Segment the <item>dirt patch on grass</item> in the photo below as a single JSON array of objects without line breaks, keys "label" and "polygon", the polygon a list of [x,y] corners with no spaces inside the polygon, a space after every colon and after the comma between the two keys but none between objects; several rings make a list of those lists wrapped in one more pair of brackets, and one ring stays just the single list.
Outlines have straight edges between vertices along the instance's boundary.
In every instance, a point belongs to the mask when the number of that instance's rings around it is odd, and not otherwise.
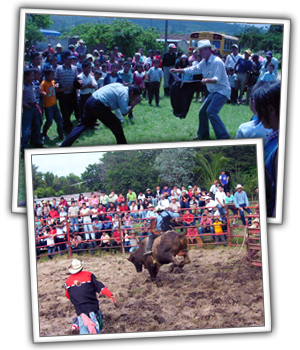
[{"label": "dirt patch on grass", "polygon": [[[99,297],[100,307],[104,316],[104,327],[101,333],[139,332],[152,331],[245,327],[264,326],[262,275],[261,269],[242,262],[245,252],[237,256],[237,250],[219,247],[214,249],[190,250],[190,256],[192,262],[181,270],[176,270],[172,273],[168,273],[168,265],[162,266],[155,282],[151,282],[148,271],[144,270],[138,274],[133,264],[127,261],[128,255],[113,255],[107,254],[96,257],[88,254],[79,258],[85,262],[85,269],[94,273],[114,294],[118,301],[118,306],[113,305],[105,296]],[[76,312],[71,302],[65,297],[64,283],[69,275],[67,269],[70,260],[53,260],[37,264],[38,276],[40,331],[41,336],[67,335],[76,334],[71,330],[72,318]]]}]

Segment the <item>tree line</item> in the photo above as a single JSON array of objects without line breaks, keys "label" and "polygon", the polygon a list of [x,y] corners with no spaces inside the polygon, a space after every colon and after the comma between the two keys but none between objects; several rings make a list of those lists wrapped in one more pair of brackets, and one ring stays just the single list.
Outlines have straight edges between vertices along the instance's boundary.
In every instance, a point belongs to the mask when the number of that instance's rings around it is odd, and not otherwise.
[{"label": "tree line", "polygon": [[184,148],[139,150],[108,152],[96,163],[88,165],[80,177],[71,173],[67,176],[58,176],[50,172],[43,173],[38,171],[38,167],[33,164],[33,182],[34,194],[38,198],[76,194],[83,192],[87,192],[105,190],[108,194],[111,190],[125,195],[130,187],[136,192],[141,191],[145,192],[148,187],[153,191],[157,185],[179,186],[197,185],[208,190],[215,179],[219,178],[221,170],[225,170],[230,177],[230,183],[232,190],[240,182],[248,194],[253,194],[258,185],[257,176],[256,151],[255,145],[246,145],[244,146],[226,146],[203,148]]}]

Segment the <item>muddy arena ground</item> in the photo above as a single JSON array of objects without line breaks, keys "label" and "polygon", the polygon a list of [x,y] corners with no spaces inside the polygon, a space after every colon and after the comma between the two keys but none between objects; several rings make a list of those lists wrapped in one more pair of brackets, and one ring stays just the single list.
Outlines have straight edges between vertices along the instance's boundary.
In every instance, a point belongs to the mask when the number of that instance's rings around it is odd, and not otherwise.
[{"label": "muddy arena ground", "polygon": [[[111,333],[202,329],[264,326],[263,292],[261,268],[252,266],[248,263],[242,261],[246,254],[245,249],[238,255],[240,249],[220,247],[213,249],[194,249],[190,251],[191,263],[183,268],[172,273],[168,273],[168,265],[162,266],[154,283],[150,281],[148,270],[138,274],[133,264],[127,261],[129,254],[122,255],[104,254],[98,257],[87,254],[79,258],[84,261],[84,269],[92,272],[114,293],[119,303],[115,306],[104,296],[99,296],[100,307],[104,315],[104,325],[102,333]],[[71,329],[72,319],[75,313],[75,309],[71,303],[65,296],[64,283],[69,275],[67,268],[71,260],[59,258],[52,261],[37,262],[40,327],[40,337],[78,334]]]}]

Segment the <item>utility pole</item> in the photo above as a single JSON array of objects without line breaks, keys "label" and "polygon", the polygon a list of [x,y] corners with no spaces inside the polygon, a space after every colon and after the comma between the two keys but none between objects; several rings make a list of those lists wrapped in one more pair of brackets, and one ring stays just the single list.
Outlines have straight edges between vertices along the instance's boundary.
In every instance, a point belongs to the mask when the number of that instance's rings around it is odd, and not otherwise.
[{"label": "utility pole", "polygon": [[165,23],[165,43],[164,47],[165,49],[165,53],[167,50],[167,46],[168,32],[168,20],[166,20]]}]

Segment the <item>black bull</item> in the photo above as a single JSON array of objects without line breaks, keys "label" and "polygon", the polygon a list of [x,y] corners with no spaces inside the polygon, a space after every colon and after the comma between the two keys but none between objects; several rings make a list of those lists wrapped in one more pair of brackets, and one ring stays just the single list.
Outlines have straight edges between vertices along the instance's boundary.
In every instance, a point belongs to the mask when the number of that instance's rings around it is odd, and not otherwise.
[{"label": "black bull", "polygon": [[[175,267],[182,267],[186,264],[191,263],[188,253],[187,245],[187,241],[185,237],[179,236],[177,232],[173,231],[168,231],[160,236],[154,240],[152,248],[152,255],[144,255],[147,246],[148,238],[144,239],[137,250],[131,254],[128,260],[134,264],[138,273],[142,272],[143,266],[149,271],[152,280],[155,279],[161,265],[172,263],[169,269],[169,272],[172,272]],[[180,261],[176,260],[176,255],[184,257],[184,260]]]}]

